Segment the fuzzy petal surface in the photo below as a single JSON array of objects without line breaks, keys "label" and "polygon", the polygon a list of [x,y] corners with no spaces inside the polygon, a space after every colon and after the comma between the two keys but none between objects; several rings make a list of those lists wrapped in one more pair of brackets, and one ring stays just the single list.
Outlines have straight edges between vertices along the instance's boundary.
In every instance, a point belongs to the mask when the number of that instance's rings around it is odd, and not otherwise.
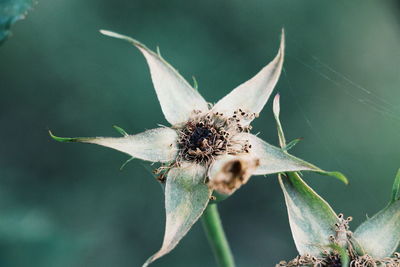
[{"label": "fuzzy petal surface", "polygon": [[168,162],[175,159],[177,152],[177,145],[176,141],[178,136],[175,130],[167,127],[161,127],[153,129],[134,135],[127,135],[123,137],[113,138],[115,137],[101,137],[85,138],[87,137],[69,138],[57,137],[50,133],[53,138],[57,141],[64,142],[78,142],[95,144],[111,148],[128,154],[135,158],[155,162]]},{"label": "fuzzy petal surface", "polygon": [[354,233],[354,237],[365,252],[366,253],[373,257],[378,258],[390,257],[399,245],[400,239],[400,200],[391,203],[385,208],[359,226]]},{"label": "fuzzy petal surface", "polygon": [[166,183],[165,192],[166,223],[164,240],[161,249],[147,260],[143,266],[147,266],[152,262],[170,252],[179,242],[183,238],[193,225],[200,217],[205,209],[209,201],[211,195],[211,191],[205,183],[206,171],[206,167],[193,163],[184,163],[179,167],[174,168],[169,171]]},{"label": "fuzzy petal surface", "polygon": [[208,105],[207,103],[197,90],[193,89],[191,85],[167,62],[158,54],[152,51],[136,40],[127,36],[105,30],[101,30],[102,34],[127,41],[137,47],[144,56],[149,66],[153,84],[163,112],[168,122],[173,125],[187,121],[194,110],[199,110],[204,112],[208,111]]},{"label": "fuzzy petal surface", "polygon": [[234,111],[240,109],[246,112],[253,113],[259,113],[263,108],[267,102],[280,76],[282,68],[284,56],[284,49],[285,41],[284,34],[282,31],[282,34],[279,52],[275,58],[257,74],[252,78],[234,89],[227,95],[214,105],[213,111],[221,113],[228,116],[232,116]]},{"label": "fuzzy petal surface", "polygon": [[254,158],[260,159],[258,166],[253,173],[255,175],[264,175],[276,173],[287,172],[306,171],[310,171],[317,172],[324,175],[332,176],[338,179],[347,184],[348,182],[347,178],[339,172],[328,172],[321,169],[310,163],[291,155],[282,149],[269,144],[256,136],[252,134],[248,133],[242,133],[235,136],[234,138],[238,140],[248,140],[251,145],[250,155]]},{"label": "fuzzy petal surface", "polygon": [[323,199],[310,187],[304,182],[298,174],[294,173],[287,173],[287,176],[279,175],[279,181],[284,195],[287,208],[290,226],[294,241],[297,249],[300,255],[309,254],[316,257],[320,256],[322,250],[326,249],[330,243],[329,238],[330,235],[335,235],[335,223],[340,223],[336,214],[327,202]]},{"label": "fuzzy petal surface", "polygon": [[260,160],[258,168],[255,170],[254,174],[259,175],[263,175],[282,172],[301,171],[323,171],[315,166],[307,162],[295,157],[291,155],[279,148],[269,144],[264,141],[258,137],[252,134],[248,133],[240,133],[241,138],[248,140],[252,146],[250,152],[255,158],[259,158]]}]

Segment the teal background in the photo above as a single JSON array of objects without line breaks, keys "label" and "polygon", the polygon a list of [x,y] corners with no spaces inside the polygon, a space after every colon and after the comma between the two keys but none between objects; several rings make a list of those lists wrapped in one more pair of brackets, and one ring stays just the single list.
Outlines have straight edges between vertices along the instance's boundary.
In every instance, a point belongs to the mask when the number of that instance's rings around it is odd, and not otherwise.
[{"label": "teal background", "polygon": [[[400,16],[400,4],[394,1],[357,0],[353,1],[282,0],[266,1],[176,1],[39,0],[26,19],[13,26],[13,35],[0,48],[0,266],[62,267],[73,266],[119,267],[140,266],[161,244],[164,227],[163,197],[161,188],[140,160],[133,160],[122,172],[118,169],[128,156],[106,148],[81,144],[61,144],[49,139],[48,129],[61,136],[119,136],[110,126],[115,124],[134,134],[167,123],[160,109],[145,61],[141,54],[127,43],[103,36],[97,31],[102,28],[130,35],[154,49],[159,46],[163,56],[189,80],[193,74],[199,83],[199,90],[208,101],[215,102],[239,84],[247,80],[273,58],[278,49],[281,27],[285,28],[287,40],[285,70],[275,91],[281,94],[281,118],[288,139],[304,137],[291,153],[326,169],[341,171],[351,180],[347,187],[333,178],[306,173],[306,179],[337,211],[354,217],[353,229],[363,220],[383,207],[389,199],[392,181],[400,163],[399,145],[400,115]],[[282,194],[275,175],[265,177],[253,177],[248,184],[220,205],[220,211],[238,266],[272,266],[281,260],[293,258],[297,254],[291,236]],[[156,262],[153,266],[216,266],[200,224],[196,224],[173,252]],[[270,143],[278,144],[270,100],[254,124],[254,131]]]}]

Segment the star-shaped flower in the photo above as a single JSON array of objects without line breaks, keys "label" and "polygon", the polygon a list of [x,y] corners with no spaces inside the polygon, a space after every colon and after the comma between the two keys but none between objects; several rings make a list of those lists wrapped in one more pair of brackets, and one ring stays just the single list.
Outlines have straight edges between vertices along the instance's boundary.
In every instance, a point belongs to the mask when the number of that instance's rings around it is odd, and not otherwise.
[{"label": "star-shaped flower", "polygon": [[337,173],[328,173],[309,163],[290,155],[284,150],[271,145],[250,133],[251,128],[250,124],[258,115],[266,103],[280,76],[284,57],[284,34],[282,34],[279,52],[273,60],[251,79],[240,85],[213,106],[206,102],[197,90],[193,88],[178,72],[157,53],[152,51],[139,42],[129,37],[108,31],[102,30],[103,34],[130,42],[144,55],[149,66],[152,80],[163,112],[171,127],[160,127],[134,135],[124,133],[124,137],[66,138],[51,136],[58,141],[92,143],[112,148],[143,160],[162,163],[161,167],[156,170],[165,186],[166,227],[164,239],[161,249],[146,261],[145,266],[169,252],[173,249],[203,213],[214,191],[227,195],[232,193],[248,181],[251,175],[265,175],[275,173],[294,171],[312,171],[336,176],[345,181],[344,177]]}]

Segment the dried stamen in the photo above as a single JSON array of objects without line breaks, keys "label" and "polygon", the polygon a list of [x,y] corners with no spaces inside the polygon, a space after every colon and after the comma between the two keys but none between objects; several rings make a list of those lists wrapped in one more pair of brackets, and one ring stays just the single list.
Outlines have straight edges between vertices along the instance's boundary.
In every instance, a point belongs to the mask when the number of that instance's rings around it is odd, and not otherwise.
[{"label": "dried stamen", "polygon": [[228,154],[233,155],[243,153],[248,153],[251,147],[248,142],[244,140],[240,141],[234,140],[233,142],[232,137],[241,132],[250,132],[250,126],[242,126],[241,121],[252,118],[257,114],[249,114],[241,110],[237,110],[232,117],[226,117],[220,112],[203,114],[200,112],[194,112],[194,116],[184,125],[179,130],[179,137],[178,142],[180,150],[178,155],[177,162],[182,161],[193,161],[202,164],[209,165],[217,155]]}]

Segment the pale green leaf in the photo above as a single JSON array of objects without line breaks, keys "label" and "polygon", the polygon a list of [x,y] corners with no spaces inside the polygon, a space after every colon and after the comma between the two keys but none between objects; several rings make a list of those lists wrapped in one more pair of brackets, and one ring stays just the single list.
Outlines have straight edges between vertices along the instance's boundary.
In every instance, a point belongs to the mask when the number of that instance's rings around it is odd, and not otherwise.
[{"label": "pale green leaf", "polygon": [[400,173],[398,172],[393,185],[392,196],[391,200],[388,206],[366,221],[359,226],[354,233],[354,237],[366,253],[376,258],[382,258],[391,256],[398,246],[400,241],[400,206],[399,193]]},{"label": "pale green leaf", "polygon": [[279,181],[284,194],[289,217],[289,221],[292,233],[298,252],[302,255],[307,253],[314,256],[320,256],[320,252],[330,243],[329,238],[330,235],[335,235],[335,223],[340,222],[336,214],[327,202],[323,199],[304,182],[298,174],[294,172],[289,172],[287,176],[279,175]]},{"label": "pale green leaf", "polygon": [[283,150],[287,151],[291,149],[296,145],[303,139],[301,138],[297,138],[291,141],[284,147],[283,146]]},{"label": "pale green leaf", "polygon": [[[287,174],[278,176],[281,188],[284,194],[287,209],[289,218],[289,222],[296,247],[300,255],[309,254],[315,256],[320,256],[322,250],[331,245],[330,244],[329,236],[336,234],[335,228],[335,224],[339,222],[339,218],[327,202],[321,197],[310,187],[305,183],[297,172],[288,172]],[[279,94],[274,98],[273,109],[274,115],[277,125],[279,140],[282,148],[286,147],[286,142],[281,124],[279,118],[280,109],[279,100]]]},{"label": "pale green leaf", "polygon": [[204,166],[198,165],[194,163],[185,163],[181,166],[170,170],[167,178],[165,190],[166,224],[164,240],[161,249],[146,261],[146,263],[142,266],[147,266],[152,262],[170,252],[186,234],[195,222],[200,218],[208,203],[211,195],[211,191],[205,183],[206,170]]}]

